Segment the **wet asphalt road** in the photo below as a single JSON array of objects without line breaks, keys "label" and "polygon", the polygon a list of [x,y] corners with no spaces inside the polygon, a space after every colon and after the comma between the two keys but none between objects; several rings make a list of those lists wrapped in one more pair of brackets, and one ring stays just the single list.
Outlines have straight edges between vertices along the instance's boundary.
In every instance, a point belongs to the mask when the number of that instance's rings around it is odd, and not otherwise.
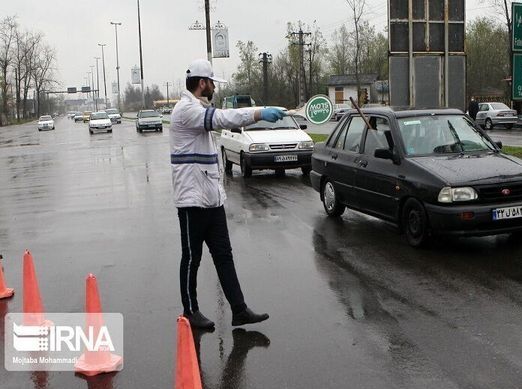
[{"label": "wet asphalt road", "polygon": [[[256,311],[267,311],[272,317],[266,322],[233,330],[230,311],[222,293],[207,249],[198,275],[200,309],[216,323],[216,332],[196,334],[204,388],[519,388],[522,375],[522,246],[508,236],[437,241],[428,250],[412,250],[392,226],[357,213],[347,211],[339,221],[326,218],[319,197],[299,170],[288,171],[285,177],[277,177],[271,172],[255,172],[252,178],[244,181],[235,165],[233,175],[226,178],[228,222],[236,264],[247,302]],[[113,133],[89,136],[86,125],[59,118],[55,131],[38,133],[34,124],[0,128],[0,245],[8,285],[18,292],[12,300],[0,301],[0,314],[22,311],[22,253],[27,247],[32,251],[45,307],[48,312],[82,312],[84,301],[84,280],[89,271],[97,275],[104,311],[122,313],[125,321],[125,368],[120,372],[86,380],[70,372],[10,373],[0,367],[0,388],[170,388],[174,379],[176,318],[182,310],[178,293],[179,231],[176,211],[172,205],[168,142],[168,132],[137,134],[131,121],[114,127]]]}]

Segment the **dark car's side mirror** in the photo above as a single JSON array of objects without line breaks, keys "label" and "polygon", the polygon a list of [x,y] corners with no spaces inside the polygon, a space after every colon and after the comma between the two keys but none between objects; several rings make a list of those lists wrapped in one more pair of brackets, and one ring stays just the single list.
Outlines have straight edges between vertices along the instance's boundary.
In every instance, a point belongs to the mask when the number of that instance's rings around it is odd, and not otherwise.
[{"label": "dark car's side mirror", "polygon": [[501,141],[496,141],[495,143],[498,148],[501,149],[502,149],[503,145]]},{"label": "dark car's side mirror", "polygon": [[386,159],[393,159],[393,151],[387,148],[379,148],[381,149],[376,149],[374,152],[374,156],[375,158]]},{"label": "dark car's side mirror", "polygon": [[232,128],[230,131],[234,133],[241,133],[241,129],[239,128]]},{"label": "dark car's side mirror", "polygon": [[374,151],[374,156],[375,158],[384,159],[388,159],[392,160],[394,164],[399,164],[400,161],[398,156],[394,153],[393,149],[387,148],[379,148]]},{"label": "dark car's side mirror", "polygon": [[303,130],[307,129],[307,125],[306,124],[302,124],[299,126],[301,130]]}]

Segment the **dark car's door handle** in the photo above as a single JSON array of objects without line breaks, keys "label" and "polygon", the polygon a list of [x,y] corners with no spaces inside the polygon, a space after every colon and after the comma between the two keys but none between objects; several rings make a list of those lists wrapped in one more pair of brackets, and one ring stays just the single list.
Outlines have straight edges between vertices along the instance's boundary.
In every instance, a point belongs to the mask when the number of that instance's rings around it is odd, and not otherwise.
[{"label": "dark car's door handle", "polygon": [[358,163],[359,166],[362,167],[367,167],[368,163],[368,161],[364,160],[360,160]]},{"label": "dark car's door handle", "polygon": [[334,154],[333,155],[332,153],[331,158],[335,160],[338,158],[338,154],[336,153]]}]

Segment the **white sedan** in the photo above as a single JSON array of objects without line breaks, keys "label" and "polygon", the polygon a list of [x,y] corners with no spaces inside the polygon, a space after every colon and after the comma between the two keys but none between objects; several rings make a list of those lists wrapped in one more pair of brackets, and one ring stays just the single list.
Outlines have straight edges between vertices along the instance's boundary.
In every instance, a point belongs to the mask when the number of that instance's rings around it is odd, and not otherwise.
[{"label": "white sedan", "polygon": [[233,163],[240,166],[243,177],[251,177],[252,170],[273,169],[279,175],[284,175],[285,169],[301,168],[303,174],[308,174],[311,170],[311,160],[314,144],[310,136],[302,130],[307,127],[298,125],[292,116],[286,116],[274,123],[261,121],[242,128],[228,129],[221,130],[220,147],[226,172],[231,174]]},{"label": "white sedan", "polygon": [[55,126],[54,121],[50,115],[44,115],[40,117],[38,121],[38,131],[47,130],[54,130]]},{"label": "white sedan", "polygon": [[91,135],[96,131],[106,131],[111,134],[112,130],[112,124],[111,120],[108,115],[105,111],[101,111],[97,112],[91,113],[88,126],[89,126],[89,131]]},{"label": "white sedan", "polygon": [[502,125],[510,130],[518,121],[517,111],[513,110],[503,103],[499,102],[485,102],[483,103],[479,103],[479,111],[476,117],[476,123],[488,130],[492,130],[494,126]]}]

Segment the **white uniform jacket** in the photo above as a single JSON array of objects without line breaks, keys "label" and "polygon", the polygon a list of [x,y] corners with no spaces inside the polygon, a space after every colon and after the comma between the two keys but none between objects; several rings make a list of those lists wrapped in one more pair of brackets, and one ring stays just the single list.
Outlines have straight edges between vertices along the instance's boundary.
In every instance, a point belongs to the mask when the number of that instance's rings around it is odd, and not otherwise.
[{"label": "white uniform jacket", "polygon": [[218,151],[211,132],[217,129],[242,127],[254,123],[254,109],[233,109],[225,110],[217,109],[211,106],[205,106],[203,102],[188,91],[184,91],[180,100],[172,111],[170,129],[169,133],[174,201],[176,207],[190,207],[211,208],[223,205],[226,195],[220,180],[220,175]]}]

